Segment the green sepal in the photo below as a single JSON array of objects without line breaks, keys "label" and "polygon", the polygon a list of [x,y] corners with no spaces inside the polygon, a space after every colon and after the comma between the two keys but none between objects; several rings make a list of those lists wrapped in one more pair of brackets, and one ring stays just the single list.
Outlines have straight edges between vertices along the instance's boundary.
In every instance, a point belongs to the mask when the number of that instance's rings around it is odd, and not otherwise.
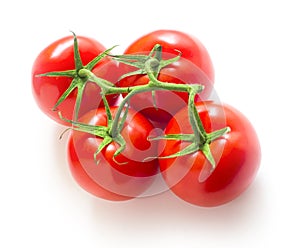
[{"label": "green sepal", "polygon": [[212,168],[211,171],[213,171],[216,167],[215,161],[213,156],[211,152],[210,145],[209,143],[205,143],[202,147],[201,150],[203,154],[209,162],[210,163]]},{"label": "green sepal", "polygon": [[119,165],[123,165],[128,163],[126,162],[124,162],[122,163],[116,160],[116,157],[125,150],[126,146],[126,142],[122,136],[123,135],[119,134],[114,138],[113,139],[114,141],[119,144],[120,147],[116,150],[113,156],[113,161]]},{"label": "green sepal", "polygon": [[118,46],[116,45],[112,47],[108,49],[107,49],[101,53],[91,61],[86,65],[87,66],[82,67],[88,70],[92,70],[97,64],[97,63],[105,57],[109,55],[110,52],[116,47]]},{"label": "green sepal", "polygon": [[211,142],[217,139],[222,136],[231,131],[230,127],[226,127],[221,129],[220,129],[207,134],[207,138],[209,141],[210,142]]},{"label": "green sepal", "polygon": [[165,159],[174,158],[187,155],[199,151],[199,145],[197,143],[193,142],[182,150],[178,152],[167,156],[159,157],[157,158],[161,159]]},{"label": "green sepal", "polygon": [[73,78],[76,77],[77,74],[75,70],[67,70],[65,71],[57,71],[44,73],[36,75],[35,77],[46,77],[44,76],[51,77],[69,77]]},{"label": "green sepal", "polygon": [[94,135],[98,137],[104,138],[104,137],[108,136],[108,132],[109,128],[105,126],[97,126],[84,123],[72,120],[70,120],[62,116],[61,112],[58,112],[59,117],[64,121],[69,123],[73,125],[72,130],[88,133]]},{"label": "green sepal", "polygon": [[160,67],[162,68],[166,67],[166,66],[178,61],[180,58],[182,53],[178,50],[175,49],[175,51],[178,51],[178,55],[177,56],[167,60],[160,60]]},{"label": "green sepal", "polygon": [[98,165],[100,161],[98,159],[97,161],[97,156],[104,148],[110,144],[113,140],[110,136],[105,136],[103,139],[103,140],[98,147],[98,148],[94,154],[94,160],[96,164],[97,165]]},{"label": "green sepal", "polygon": [[120,81],[121,80],[127,77],[137,75],[141,75],[146,74],[146,71],[143,69],[138,69],[138,70],[131,72],[123,74],[118,80]]},{"label": "green sepal", "polygon": [[[78,79],[76,78],[74,79],[73,79],[71,83],[64,93],[63,93],[55,104],[52,109],[52,111],[56,111],[58,106],[69,96],[74,89],[78,88]],[[76,100],[77,102],[77,99]]]}]

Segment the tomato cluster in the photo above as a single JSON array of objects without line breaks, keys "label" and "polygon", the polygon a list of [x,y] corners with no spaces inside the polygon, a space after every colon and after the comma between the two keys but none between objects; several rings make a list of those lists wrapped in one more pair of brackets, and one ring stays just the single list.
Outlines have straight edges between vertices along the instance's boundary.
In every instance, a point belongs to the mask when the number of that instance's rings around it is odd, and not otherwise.
[{"label": "tomato cluster", "polygon": [[38,105],[43,112],[58,123],[71,128],[67,152],[69,167],[74,178],[83,189],[100,198],[115,201],[122,201],[147,195],[147,191],[159,180],[163,180],[166,189],[170,189],[178,197],[194,205],[209,207],[224,204],[234,199],[247,189],[253,180],[260,165],[260,144],[254,128],[246,117],[234,107],[219,102],[211,98],[214,82],[214,71],[212,62],[208,52],[202,43],[196,38],[188,34],[173,30],[158,30],[140,37],[129,46],[121,56],[112,54],[113,47],[108,49],[95,40],[87,37],[73,35],[58,40],[46,47],[37,57],[33,65],[32,76],[32,86],[33,94]]}]

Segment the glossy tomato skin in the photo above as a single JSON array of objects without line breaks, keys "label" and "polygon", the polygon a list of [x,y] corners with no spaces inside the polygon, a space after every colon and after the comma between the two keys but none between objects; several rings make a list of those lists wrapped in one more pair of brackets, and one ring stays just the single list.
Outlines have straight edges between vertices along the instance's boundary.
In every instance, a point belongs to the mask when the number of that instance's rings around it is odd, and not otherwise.
[{"label": "glossy tomato skin", "polygon": [[[180,84],[202,84],[204,88],[197,100],[201,99],[203,100],[208,99],[213,89],[214,73],[212,62],[206,49],[199,40],[185,33],[171,30],[158,30],[141,37],[134,42],[125,50],[125,54],[148,54],[156,43],[162,44],[162,59],[169,59],[178,55],[178,49],[182,52],[181,58],[177,61],[163,68],[159,73],[158,80],[165,82],[170,82]],[[154,106],[151,92],[141,93],[131,98],[130,103],[132,107],[139,111],[149,119],[155,123],[161,123],[162,129],[174,114],[186,105],[188,98],[188,93],[169,91],[157,91],[155,94],[156,106]],[[119,83],[120,87],[125,87],[148,84],[149,80],[147,75],[137,75],[124,78]],[[122,71],[131,71],[136,70],[127,65],[121,64]]]},{"label": "glossy tomato skin", "polygon": [[[68,124],[60,119],[57,111],[53,111],[52,109],[61,95],[64,93],[69,86],[72,80],[70,77],[38,77],[37,75],[49,72],[57,71],[74,70],[75,68],[73,43],[74,45],[73,36],[67,36],[52,43],[43,50],[40,53],[35,60],[32,69],[32,91],[37,104],[44,113],[52,119],[61,124],[68,125]],[[84,66],[106,49],[104,46],[97,41],[91,38],[82,36],[77,36],[79,50],[83,64]],[[81,115],[92,109],[96,108],[103,105],[100,95],[100,90],[94,83],[88,82],[86,86],[81,105],[80,114]],[[94,73],[98,76],[115,83],[118,77],[117,73],[118,69],[117,64],[108,58],[105,58],[96,65],[92,71]],[[58,110],[62,113],[65,118],[69,119],[73,119],[73,112],[77,93],[77,89],[71,93],[67,99],[58,106]],[[115,102],[116,96],[108,96],[108,100],[112,105]]]},{"label": "glossy tomato skin", "polygon": [[[256,133],[252,125],[243,114],[231,106],[227,105],[223,105],[211,102],[206,102],[196,104],[197,110],[207,132],[223,128],[224,124],[230,127],[231,131],[222,137],[216,140],[211,143],[211,150],[217,165],[216,169],[210,174],[210,165],[204,156],[202,152],[199,152],[174,159],[160,159],[160,167],[163,177],[170,188],[177,196],[185,201],[198,206],[209,207],[218,206],[230,202],[246,190],[254,179],[259,167],[261,158],[261,151],[259,141]],[[190,126],[186,121],[187,115],[186,109],[177,113],[167,126],[165,133],[177,133],[184,130],[185,133],[192,133]],[[169,155],[187,145],[179,141],[168,141],[160,144],[162,151],[161,156]]]},{"label": "glossy tomato skin", "polygon": [[[140,114],[130,109],[128,115],[125,125],[121,133],[126,142],[126,149],[113,160],[113,155],[119,146],[114,141],[101,151],[97,158],[100,164],[96,165],[94,158],[94,153],[103,139],[87,133],[77,131],[73,131],[68,142],[68,161],[72,175],[81,187],[90,193],[101,198],[114,201],[127,200],[141,195],[152,183],[158,171],[158,163],[157,159],[153,159],[142,162],[146,157],[156,157],[157,153],[157,143],[148,141],[147,138],[153,130],[152,124]],[[104,108],[100,108],[95,111],[92,110],[82,117],[79,121],[93,125],[107,125],[107,120]],[[117,107],[111,107],[112,114],[115,114]]]}]

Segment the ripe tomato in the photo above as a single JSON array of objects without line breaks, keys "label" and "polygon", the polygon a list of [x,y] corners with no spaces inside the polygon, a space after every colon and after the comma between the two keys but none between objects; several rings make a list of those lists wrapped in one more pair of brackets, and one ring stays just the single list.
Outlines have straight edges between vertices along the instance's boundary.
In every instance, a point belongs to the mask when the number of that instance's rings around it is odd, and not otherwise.
[{"label": "ripe tomato", "polygon": [[[210,146],[212,154],[216,161],[216,168],[211,172],[211,166],[201,151],[192,154],[170,159],[160,159],[159,162],[163,177],[170,188],[178,197],[190,203],[204,207],[217,206],[226,203],[234,199],[242,193],[250,184],[253,180],[259,167],[261,155],[259,140],[253,127],[244,115],[229,105],[223,105],[212,102],[207,102],[203,103],[197,103],[196,107],[207,133],[225,127],[224,125],[229,126],[231,131],[220,138],[213,141]],[[165,130],[166,134],[187,133],[192,133],[191,127],[186,120],[188,117],[187,110],[183,109],[177,113],[167,126]],[[168,140],[159,143],[162,150],[161,157],[176,153],[187,145],[185,142]]]},{"label": "ripe tomato", "polygon": [[[214,72],[212,62],[206,49],[200,41],[193,37],[185,33],[172,30],[158,30],[145,35],[135,41],[125,50],[125,54],[148,54],[156,44],[162,45],[162,59],[168,59],[178,56],[178,49],[182,54],[179,60],[163,68],[158,76],[158,80],[165,82],[170,82],[180,84],[202,84],[205,88],[198,97],[202,99],[207,99],[211,93],[214,80]],[[132,97],[130,101],[131,106],[139,111],[153,122],[161,122],[163,127],[176,112],[186,105],[188,97],[187,93],[168,91],[159,91],[155,93],[156,109],[153,105],[153,101],[152,94],[148,92]],[[124,87],[147,84],[149,80],[147,75],[136,75],[125,78],[119,81],[120,86]],[[124,64],[120,64],[124,71],[132,71],[137,69]]]},{"label": "ripe tomato", "polygon": [[[59,117],[56,111],[52,110],[58,100],[70,85],[72,81],[72,77],[51,77],[45,76],[39,77],[36,75],[56,71],[75,70],[73,42],[73,36],[69,36],[60,39],[47,46],[37,57],[33,65],[32,72],[32,88],[33,94],[38,105],[43,112],[58,123],[65,124]],[[77,36],[79,51],[83,65],[87,64],[102,52],[106,50],[104,46],[97,41],[87,37]],[[93,82],[88,82],[84,91],[80,108],[80,115],[81,115],[92,109],[102,106],[100,94],[100,89]],[[93,69],[92,72],[98,76],[114,83],[116,82],[119,76],[117,73],[117,64],[113,61],[106,57],[99,62]],[[77,88],[58,106],[58,110],[60,110],[65,118],[69,119],[73,119],[73,112],[77,95]],[[114,104],[116,97],[111,95],[107,97],[110,104]]]},{"label": "ripe tomato", "polygon": [[[123,128],[121,134],[126,142],[126,146],[125,150],[113,159],[113,155],[120,146],[114,141],[107,146],[97,155],[98,165],[96,164],[94,155],[103,139],[99,137],[85,132],[77,131],[72,131],[68,143],[68,162],[73,176],[80,186],[87,191],[95,196],[109,200],[127,200],[141,195],[152,183],[158,170],[158,163],[157,159],[148,160],[144,163],[143,160],[148,157],[156,157],[157,153],[157,143],[148,141],[147,138],[153,129],[152,124],[143,116],[133,110],[129,109],[128,115]],[[80,118],[80,122],[92,125],[103,126],[107,126],[107,116],[104,108],[100,108],[96,110],[92,110]],[[112,107],[111,109],[113,117],[118,107]]]}]

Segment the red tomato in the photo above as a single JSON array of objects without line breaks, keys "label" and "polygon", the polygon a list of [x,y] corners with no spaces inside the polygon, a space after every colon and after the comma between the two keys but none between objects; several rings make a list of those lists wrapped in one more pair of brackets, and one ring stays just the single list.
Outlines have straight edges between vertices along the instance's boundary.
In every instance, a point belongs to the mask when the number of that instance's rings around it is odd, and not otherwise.
[{"label": "red tomato", "polygon": [[[54,42],[44,49],[37,57],[33,65],[32,72],[32,86],[33,94],[38,105],[43,112],[58,123],[65,124],[58,116],[57,111],[53,111],[52,109],[60,97],[67,89],[72,81],[72,77],[46,77],[48,76],[37,77],[37,75],[49,72],[57,71],[74,70],[75,68],[73,43],[73,36],[68,36]],[[87,64],[102,52],[106,50],[104,46],[95,40],[87,37],[77,36],[80,55],[83,65]],[[100,89],[93,82],[88,82],[85,89],[83,96],[79,114],[81,115],[92,109],[102,106],[102,101],[100,95]],[[116,82],[118,77],[116,63],[106,57],[97,64],[92,71],[96,75],[114,83]],[[77,95],[77,88],[67,97],[67,99],[58,106],[58,110],[60,110],[64,117],[68,119],[73,119],[73,113],[75,102]],[[108,96],[108,100],[110,104],[114,104],[116,96]]]},{"label": "red tomato", "polygon": [[[168,59],[178,56],[178,50],[182,53],[181,57],[178,61],[167,66],[162,69],[158,77],[159,81],[181,84],[201,84],[205,86],[204,90],[200,95],[201,99],[207,99],[211,93],[214,80],[214,72],[212,62],[206,49],[200,41],[190,35],[178,31],[168,30],[159,30],[150,33],[136,40],[126,49],[125,54],[133,54],[137,53],[148,54],[154,46],[159,43],[162,47],[162,59]],[[153,101],[151,93],[143,93],[133,97],[130,101],[131,106],[139,111],[148,118],[155,122],[161,122],[165,125],[176,112],[186,105],[188,97],[187,93],[181,93],[170,91],[161,91],[155,93],[157,110],[153,105]],[[147,84],[149,81],[147,75],[138,75],[136,76],[130,76],[125,78],[119,82],[120,86],[124,87]],[[121,64],[124,70],[132,71],[137,69]]]},{"label": "red tomato", "polygon": [[[158,170],[158,163],[157,159],[148,160],[144,163],[143,160],[148,157],[156,157],[157,153],[157,144],[153,142],[148,141],[147,138],[153,129],[152,124],[143,116],[133,110],[129,109],[128,115],[121,133],[126,142],[126,147],[124,151],[113,159],[113,155],[120,146],[114,141],[107,146],[97,155],[98,165],[95,163],[94,155],[103,139],[99,137],[86,133],[73,130],[68,142],[68,159],[72,175],[81,187],[93,195],[109,200],[126,200],[140,195],[151,185]],[[107,126],[107,120],[106,113],[104,107],[90,112],[80,118],[80,122],[86,123],[92,125],[96,125]],[[111,107],[112,115],[115,115],[117,107]]]},{"label": "red tomato", "polygon": [[[206,102],[195,105],[207,133],[228,126],[230,127],[231,131],[220,138],[213,141],[210,146],[213,155],[216,161],[216,169],[211,172],[211,166],[201,151],[180,157],[171,159],[159,159],[160,167],[164,179],[172,191],[180,198],[195,205],[209,207],[224,204],[238,197],[253,181],[259,167],[261,156],[259,140],[253,127],[244,115],[229,105],[223,105],[211,102]],[[166,134],[187,133],[192,133],[191,127],[187,121],[188,117],[187,109],[184,109],[177,113],[167,126],[165,132]],[[161,156],[165,156],[173,154],[189,144],[179,141],[173,141],[170,140],[159,143],[162,150]]]}]

